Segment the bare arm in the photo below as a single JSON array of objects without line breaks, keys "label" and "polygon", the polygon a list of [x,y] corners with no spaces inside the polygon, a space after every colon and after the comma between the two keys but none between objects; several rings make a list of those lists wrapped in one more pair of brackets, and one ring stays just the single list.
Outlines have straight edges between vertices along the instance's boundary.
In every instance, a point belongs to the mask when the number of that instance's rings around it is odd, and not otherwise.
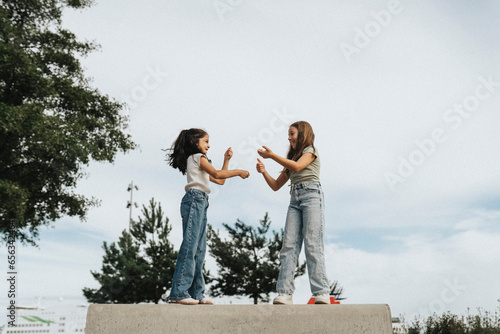
[{"label": "bare arm", "polygon": [[200,157],[200,164],[201,168],[205,171],[214,179],[225,179],[237,176],[239,176],[244,179],[248,177],[249,176],[249,172],[244,170],[237,169],[231,170],[217,170],[210,164],[205,156]]},{"label": "bare arm", "polygon": [[[230,148],[228,148],[224,155],[224,160],[223,165],[221,170],[228,170],[229,161],[231,158],[233,154],[232,149]],[[211,176],[209,177],[211,182],[221,185],[224,185],[225,183],[225,179],[216,179]]]},{"label": "bare arm", "polygon": [[298,161],[294,161],[280,156],[271,151],[267,146],[263,146],[264,150],[259,148],[258,154],[264,158],[270,158],[272,159],[290,171],[298,172],[306,168],[309,164],[313,162],[316,157],[311,153],[306,153],[301,156]]},{"label": "bare arm", "polygon": [[257,171],[262,174],[266,182],[274,192],[280,189],[287,182],[289,178],[288,174],[287,174],[283,172],[279,175],[277,179],[275,179],[266,171],[265,166],[260,159],[256,159],[258,160],[257,167]]}]

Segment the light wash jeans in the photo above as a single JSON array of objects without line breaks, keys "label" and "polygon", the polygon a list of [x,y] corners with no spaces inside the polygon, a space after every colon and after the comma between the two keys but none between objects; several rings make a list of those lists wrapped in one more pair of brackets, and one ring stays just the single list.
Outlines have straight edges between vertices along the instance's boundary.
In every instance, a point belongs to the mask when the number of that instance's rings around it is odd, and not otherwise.
[{"label": "light wash jeans", "polygon": [[277,292],[291,294],[295,291],[294,278],[302,245],[304,242],[306,260],[309,277],[311,293],[315,296],[321,294],[330,292],[329,284],[326,274],[324,256],[324,231],[325,227],[324,216],[324,196],[319,182],[306,182],[291,186],[290,192],[291,196],[290,203],[287,214],[282,248],[280,254],[280,259],[281,265],[277,285]]},{"label": "light wash jeans", "polygon": [[205,287],[205,283],[202,271],[206,250],[206,233],[207,219],[208,195],[204,192],[200,190],[191,188],[187,191],[182,200],[180,209],[182,218],[183,230],[183,240],[179,251],[174,274],[171,292],[169,298],[171,300],[181,300],[190,297],[197,300],[204,298]]}]

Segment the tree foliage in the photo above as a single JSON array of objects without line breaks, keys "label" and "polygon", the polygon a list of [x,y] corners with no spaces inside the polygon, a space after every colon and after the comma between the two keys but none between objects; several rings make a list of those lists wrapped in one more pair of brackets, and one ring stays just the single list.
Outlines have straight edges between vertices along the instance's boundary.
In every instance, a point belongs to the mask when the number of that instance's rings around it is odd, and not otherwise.
[{"label": "tree foliage", "polygon": [[164,217],[160,204],[156,205],[153,198],[149,203],[149,207],[143,206],[142,215],[137,222],[133,221],[130,233],[124,230],[117,244],[113,243],[109,245],[104,241],[103,248],[105,252],[101,272],[90,271],[101,286],[99,289],[84,288],[83,292],[88,301],[92,303],[130,303],[151,302],[158,303],[162,296],[171,286],[178,252],[174,250],[173,246],[168,239],[171,229],[168,218]]},{"label": "tree foliage", "polygon": [[478,309],[478,314],[472,314],[468,308],[466,315],[459,315],[453,314],[449,311],[440,315],[435,313],[425,319],[417,318],[417,317],[409,324],[403,323],[403,332],[410,334],[500,334],[500,307],[498,307],[494,313]]},{"label": "tree foliage", "polygon": [[35,244],[39,226],[46,225],[64,215],[77,216],[83,219],[89,207],[98,203],[95,199],[86,198],[73,192],[78,180],[84,176],[84,168],[91,160],[112,162],[119,151],[125,152],[132,149],[135,145],[124,131],[127,126],[127,118],[119,114],[123,106],[90,86],[90,80],[85,77],[79,59],[98,48],[94,43],[78,41],[75,35],[62,27],[62,12],[65,8],[80,9],[91,5],[91,0],[0,0],[0,225],[0,233],[5,239],[11,222],[15,222],[18,238],[21,242]]},{"label": "tree foliage", "polygon": [[341,301],[339,300],[347,299],[343,296],[344,292],[344,288],[340,286],[337,280],[336,280],[331,283],[330,284],[330,295],[332,295],[334,296],[336,300]]},{"label": "tree foliage", "polygon": [[[258,227],[247,225],[238,219],[233,227],[223,224],[229,235],[229,240],[224,240],[220,237],[219,232],[214,230],[212,226],[208,226],[208,238],[209,252],[215,259],[219,270],[218,277],[212,278],[214,284],[210,286],[210,292],[215,296],[227,295],[232,296],[248,296],[257,304],[259,300],[267,300],[271,292],[275,290],[280,267],[279,254],[282,246],[283,230],[279,233],[272,231],[272,237],[268,239],[267,236],[271,222],[267,212]],[[306,262],[298,266],[295,277],[305,274]]]}]

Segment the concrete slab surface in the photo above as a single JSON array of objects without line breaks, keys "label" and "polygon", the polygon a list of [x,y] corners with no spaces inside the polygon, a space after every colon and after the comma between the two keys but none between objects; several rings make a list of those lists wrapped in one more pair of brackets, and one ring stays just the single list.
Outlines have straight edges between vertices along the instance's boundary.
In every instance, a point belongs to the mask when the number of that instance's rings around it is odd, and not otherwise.
[{"label": "concrete slab surface", "polygon": [[152,304],[92,304],[88,309],[85,333],[89,334],[168,333],[238,333],[242,334],[273,333],[291,334],[296,333],[335,333],[355,334],[359,333],[380,334],[392,333],[391,316],[389,306],[384,304],[350,305],[194,305],[188,306],[184,305]]}]

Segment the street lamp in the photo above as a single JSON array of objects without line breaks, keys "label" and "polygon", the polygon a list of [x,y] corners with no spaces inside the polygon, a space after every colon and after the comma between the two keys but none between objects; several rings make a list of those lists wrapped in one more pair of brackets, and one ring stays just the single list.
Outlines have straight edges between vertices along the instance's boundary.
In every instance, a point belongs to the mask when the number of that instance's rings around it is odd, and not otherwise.
[{"label": "street lamp", "polygon": [[139,190],[138,186],[133,184],[133,182],[132,180],[128,187],[127,191],[131,192],[130,193],[130,201],[127,202],[127,208],[131,209],[130,210],[129,219],[129,231],[130,231],[132,223],[132,209],[134,205],[137,209],[138,206],[136,202],[133,202],[133,191],[135,187],[135,190]]}]

